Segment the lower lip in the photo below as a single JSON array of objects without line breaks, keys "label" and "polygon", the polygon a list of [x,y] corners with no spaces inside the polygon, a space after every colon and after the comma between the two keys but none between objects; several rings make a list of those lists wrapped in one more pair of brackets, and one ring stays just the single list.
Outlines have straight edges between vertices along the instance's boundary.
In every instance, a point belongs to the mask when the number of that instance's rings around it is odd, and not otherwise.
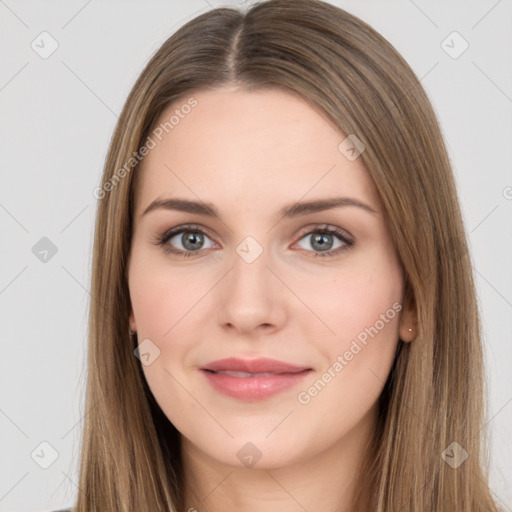
[{"label": "lower lip", "polygon": [[236,399],[248,401],[256,401],[268,398],[293,387],[303,380],[313,370],[306,370],[298,373],[278,374],[273,376],[257,377],[238,377],[201,370],[208,380],[210,384],[214,389],[223,394]]}]

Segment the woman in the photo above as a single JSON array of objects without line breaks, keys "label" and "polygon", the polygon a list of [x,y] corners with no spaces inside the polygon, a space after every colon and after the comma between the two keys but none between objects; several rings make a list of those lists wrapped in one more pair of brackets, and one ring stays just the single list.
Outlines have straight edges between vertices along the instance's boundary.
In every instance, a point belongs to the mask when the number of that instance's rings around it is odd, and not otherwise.
[{"label": "woman", "polygon": [[368,25],[343,10],[317,0],[269,0],[243,12],[216,8],[190,21],[166,41],[144,69],[129,96],[113,136],[100,188],[94,246],[86,408],[77,510],[152,511],[306,510],[353,511],[497,511],[487,483],[483,421],[483,374],[479,319],[465,234],[450,164],[434,112],[417,78],[395,49]]}]

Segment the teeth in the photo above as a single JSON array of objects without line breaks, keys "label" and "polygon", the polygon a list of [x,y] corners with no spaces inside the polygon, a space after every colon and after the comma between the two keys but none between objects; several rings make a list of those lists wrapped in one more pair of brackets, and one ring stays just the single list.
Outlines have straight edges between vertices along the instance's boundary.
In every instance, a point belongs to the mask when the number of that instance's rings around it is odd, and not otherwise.
[{"label": "teeth", "polygon": [[264,377],[276,375],[275,373],[253,373],[255,374],[250,373],[235,371],[216,371],[215,373],[219,374],[223,374],[235,377]]}]

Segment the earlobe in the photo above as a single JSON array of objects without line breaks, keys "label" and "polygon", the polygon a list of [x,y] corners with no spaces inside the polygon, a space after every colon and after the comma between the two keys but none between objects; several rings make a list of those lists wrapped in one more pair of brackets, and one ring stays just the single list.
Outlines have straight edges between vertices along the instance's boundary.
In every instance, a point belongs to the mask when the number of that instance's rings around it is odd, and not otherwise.
[{"label": "earlobe", "polygon": [[413,341],[416,337],[416,333],[415,329],[411,327],[407,327],[407,328],[400,329],[400,339],[405,342],[409,342]]},{"label": "earlobe", "polygon": [[399,335],[401,340],[405,342],[409,342],[414,340],[416,338],[418,329],[417,328],[417,324],[416,315],[414,310],[403,311],[400,321]]},{"label": "earlobe", "polygon": [[399,334],[401,340],[405,342],[413,341],[416,337],[418,332],[417,323],[417,316],[416,305],[410,289],[408,289],[405,294],[404,305],[400,319]]}]

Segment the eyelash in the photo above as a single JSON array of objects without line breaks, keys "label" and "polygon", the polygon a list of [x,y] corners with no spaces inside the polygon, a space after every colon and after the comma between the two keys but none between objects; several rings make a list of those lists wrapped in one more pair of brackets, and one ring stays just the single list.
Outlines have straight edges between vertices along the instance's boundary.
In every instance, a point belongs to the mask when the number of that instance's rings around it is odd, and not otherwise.
[{"label": "eyelash", "polygon": [[[323,252],[317,251],[307,251],[316,253],[312,257],[333,257],[345,251],[350,249],[354,246],[354,242],[347,237],[344,231],[339,228],[324,225],[318,226],[300,236],[299,241],[309,235],[316,234],[325,234],[337,236],[344,244],[336,249]],[[191,257],[202,251],[201,249],[196,251],[188,251],[176,250],[166,243],[176,235],[185,232],[197,233],[202,234],[210,238],[206,232],[197,225],[184,225],[167,231],[156,240],[154,244],[162,247],[165,252],[185,257]]]}]

